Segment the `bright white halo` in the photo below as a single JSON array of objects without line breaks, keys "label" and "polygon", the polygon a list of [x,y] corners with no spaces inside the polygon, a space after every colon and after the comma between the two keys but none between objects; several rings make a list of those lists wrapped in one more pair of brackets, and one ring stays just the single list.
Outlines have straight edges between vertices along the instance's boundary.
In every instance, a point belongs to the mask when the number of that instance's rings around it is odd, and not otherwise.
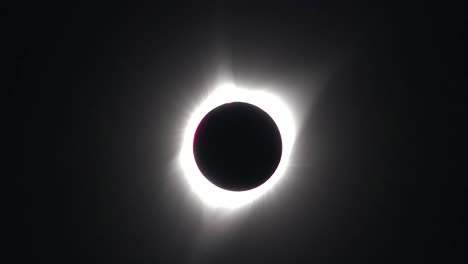
[{"label": "bright white halo", "polygon": [[[248,204],[261,196],[274,187],[284,175],[295,139],[295,123],[292,115],[288,108],[277,96],[265,91],[240,88],[231,83],[226,83],[218,86],[195,110],[190,117],[185,129],[183,139],[179,160],[185,178],[192,189],[205,203],[214,207],[235,208]],[[231,102],[242,102],[251,104],[257,106],[270,115],[276,124],[280,132],[282,139],[282,154],[280,162],[274,174],[263,184],[253,189],[245,191],[231,191],[223,189],[211,183],[200,171],[196,163],[193,151],[193,146],[194,136],[197,128],[202,119],[213,109],[219,106]]]}]

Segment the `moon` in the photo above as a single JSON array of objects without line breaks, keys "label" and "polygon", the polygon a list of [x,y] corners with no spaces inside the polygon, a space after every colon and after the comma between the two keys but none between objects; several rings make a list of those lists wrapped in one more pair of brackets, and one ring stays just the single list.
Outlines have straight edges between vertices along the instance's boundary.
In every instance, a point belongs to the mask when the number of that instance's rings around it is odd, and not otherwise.
[{"label": "moon", "polygon": [[254,105],[241,102],[225,103],[212,110],[203,118],[196,131],[193,149],[196,162],[198,167],[204,176],[213,184],[223,189],[234,191],[245,191],[256,188],[266,182],[275,171],[281,159],[282,142],[279,130],[272,118],[265,112]]}]

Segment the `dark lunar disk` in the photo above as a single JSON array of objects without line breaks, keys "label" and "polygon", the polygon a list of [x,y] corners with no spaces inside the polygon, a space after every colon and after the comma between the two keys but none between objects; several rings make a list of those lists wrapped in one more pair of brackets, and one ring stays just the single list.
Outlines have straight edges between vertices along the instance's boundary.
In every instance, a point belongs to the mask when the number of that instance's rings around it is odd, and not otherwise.
[{"label": "dark lunar disk", "polygon": [[199,169],[208,180],[220,188],[233,191],[243,191],[255,188],[266,182],[275,171],[280,161],[282,152],[282,142],[279,130],[272,118],[265,112],[254,105],[238,102],[223,104],[209,112],[200,123],[195,134],[193,147],[195,159]]}]

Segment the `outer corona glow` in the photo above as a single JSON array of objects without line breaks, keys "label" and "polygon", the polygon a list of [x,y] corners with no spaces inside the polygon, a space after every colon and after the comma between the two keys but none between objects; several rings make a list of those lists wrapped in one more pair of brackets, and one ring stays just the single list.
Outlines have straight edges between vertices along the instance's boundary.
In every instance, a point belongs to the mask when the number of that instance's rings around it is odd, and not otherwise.
[{"label": "outer corona glow", "polygon": [[[180,153],[179,162],[186,180],[194,192],[207,204],[214,207],[231,208],[237,208],[247,204],[255,200],[273,188],[281,179],[285,173],[295,138],[295,123],[292,115],[288,108],[278,97],[264,90],[253,90],[238,87],[231,83],[226,83],[218,86],[192,113],[187,123],[183,136],[182,148]],[[277,168],[273,175],[263,184],[253,189],[245,191],[231,191],[220,188],[210,182],[200,171],[196,163],[193,151],[193,143],[196,130],[199,124],[206,114],[215,108],[223,104],[232,102],[242,102],[251,104],[257,106],[271,116],[279,129],[282,139],[282,156]]]}]

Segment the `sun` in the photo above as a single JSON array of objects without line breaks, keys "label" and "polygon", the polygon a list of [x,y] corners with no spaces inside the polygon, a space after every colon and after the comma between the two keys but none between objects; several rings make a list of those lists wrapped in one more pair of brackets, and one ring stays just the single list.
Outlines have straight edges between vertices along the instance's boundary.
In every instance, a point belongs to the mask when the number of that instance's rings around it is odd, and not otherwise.
[{"label": "sun", "polygon": [[[259,90],[243,88],[239,87],[232,83],[224,83],[217,86],[214,90],[192,113],[188,120],[184,131],[179,159],[180,164],[185,179],[191,188],[204,203],[210,206],[233,209],[241,207],[250,203],[269,191],[282,179],[285,174],[292,149],[294,144],[296,132],[293,116],[286,104],[277,96],[264,90]],[[196,163],[193,151],[193,146],[194,136],[197,128],[202,119],[213,109],[219,106],[231,102],[242,102],[254,105],[266,112],[274,120],[281,134],[283,148],[280,162],[274,174],[263,184],[253,189],[242,191],[231,191],[223,189],[211,183],[200,171]]]}]

